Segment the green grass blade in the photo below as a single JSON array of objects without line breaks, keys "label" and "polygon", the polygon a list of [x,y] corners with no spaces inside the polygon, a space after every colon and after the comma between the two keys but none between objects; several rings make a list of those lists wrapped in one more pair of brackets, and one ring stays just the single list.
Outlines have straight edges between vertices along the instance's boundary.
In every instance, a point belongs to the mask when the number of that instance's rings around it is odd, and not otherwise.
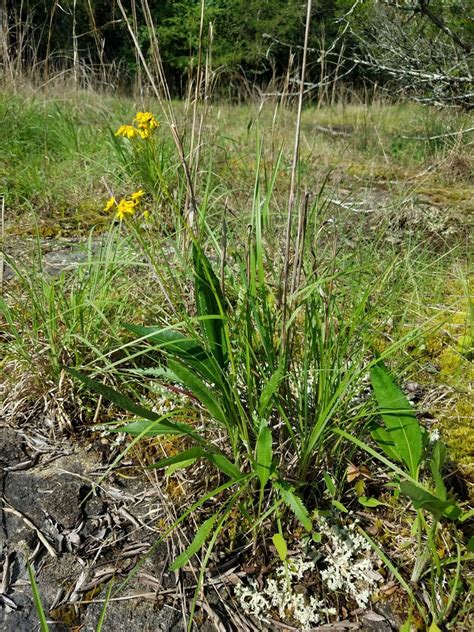
[{"label": "green grass blade", "polygon": [[112,579],[109,583],[105,599],[99,618],[96,629],[96,632],[102,632],[102,627],[104,623],[107,611],[108,606],[110,599],[113,586],[113,582]]},{"label": "green grass blade", "polygon": [[39,618],[41,632],[49,632],[49,628],[44,610],[39,593],[38,585],[37,585],[33,569],[31,565],[28,560],[26,562],[33,595],[34,604]]},{"label": "green grass blade", "polygon": [[273,440],[271,431],[268,425],[263,425],[258,435],[256,449],[256,470],[260,483],[262,491],[269,479],[271,473],[271,469],[273,453],[272,446]]},{"label": "green grass blade", "polygon": [[168,365],[171,370],[176,376],[180,382],[190,390],[214,419],[224,424],[227,422],[226,417],[215,394],[207,387],[205,383],[201,380],[191,371],[182,364],[173,360],[169,360]]},{"label": "green grass blade", "polygon": [[224,308],[224,300],[218,279],[213,270],[209,261],[198,244],[194,242],[193,249],[194,275],[196,308],[198,316],[202,317],[202,327],[212,353],[216,359],[222,370],[227,362],[227,348],[223,317],[225,317]]},{"label": "green grass blade", "polygon": [[174,571],[181,568],[201,549],[212,530],[217,517],[217,513],[206,520],[200,527],[191,543],[182,554],[180,554],[170,566],[170,571]]},{"label": "green grass blade", "polygon": [[142,417],[151,421],[157,421],[160,417],[160,415],[136,403],[132,400],[114,389],[94,380],[74,369],[70,368],[66,368],[66,371],[74,377],[78,379],[88,387],[104,397],[119,407],[132,413],[138,417]]}]

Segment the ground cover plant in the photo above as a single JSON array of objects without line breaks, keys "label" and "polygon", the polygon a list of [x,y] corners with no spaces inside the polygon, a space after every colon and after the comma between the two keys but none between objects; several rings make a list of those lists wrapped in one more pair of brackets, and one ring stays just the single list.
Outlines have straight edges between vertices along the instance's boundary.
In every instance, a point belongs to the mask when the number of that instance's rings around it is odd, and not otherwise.
[{"label": "ground cover plant", "polygon": [[[154,531],[154,549],[167,539],[177,543],[169,567],[183,587],[183,618],[189,630],[208,612],[213,578],[234,571],[217,594],[234,626],[288,626],[299,629],[380,615],[388,604],[398,629],[467,629],[472,619],[472,458],[466,453],[472,432],[472,310],[468,264],[469,216],[473,186],[468,113],[449,114],[407,104],[340,104],[305,111],[274,101],[238,107],[202,99],[176,104],[159,93],[142,101],[73,93],[67,102],[32,94],[2,97],[6,144],[1,169],[6,208],[4,295],[1,300],[4,415],[10,424],[34,424],[71,437],[102,438],[114,451],[103,473],[127,476],[126,458],[142,465],[140,477],[154,476],[170,509]],[[117,572],[117,583],[108,587],[97,629],[107,629],[107,615],[146,560],[145,555],[129,573]],[[42,629],[48,626],[32,569],[30,575]],[[65,257],[59,272],[51,266],[51,243]]]}]

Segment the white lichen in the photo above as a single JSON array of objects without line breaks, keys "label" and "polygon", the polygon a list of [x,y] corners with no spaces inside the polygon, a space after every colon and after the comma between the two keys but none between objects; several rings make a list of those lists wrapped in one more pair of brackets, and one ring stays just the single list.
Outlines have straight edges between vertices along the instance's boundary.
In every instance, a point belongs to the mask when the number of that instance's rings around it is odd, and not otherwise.
[{"label": "white lichen", "polygon": [[371,552],[371,547],[362,535],[356,532],[356,523],[352,523],[349,527],[345,527],[333,524],[324,518],[319,518],[319,529],[322,536],[322,552],[326,566],[321,572],[321,577],[330,591],[337,591],[350,596],[355,600],[359,607],[367,607],[377,583],[383,577],[375,570]]},{"label": "white lichen", "polygon": [[279,620],[297,622],[303,630],[318,624],[325,618],[336,615],[336,610],[331,606],[327,598],[308,594],[304,586],[304,575],[307,571],[314,572],[319,568],[319,575],[328,590],[342,594],[355,600],[359,607],[367,607],[378,582],[383,578],[375,569],[370,546],[363,536],[356,531],[356,522],[347,527],[335,524],[324,518],[318,516],[317,521],[321,539],[319,543],[309,545],[305,557],[301,556],[293,557],[277,567],[272,578],[267,579],[261,591],[254,580],[236,587],[235,594],[244,612],[259,618],[278,614]]}]

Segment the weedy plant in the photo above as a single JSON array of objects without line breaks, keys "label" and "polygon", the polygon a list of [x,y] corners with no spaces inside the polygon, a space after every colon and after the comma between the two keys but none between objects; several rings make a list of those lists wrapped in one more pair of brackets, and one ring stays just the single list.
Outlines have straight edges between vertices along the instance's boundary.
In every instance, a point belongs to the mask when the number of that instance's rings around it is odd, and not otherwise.
[{"label": "weedy plant", "polygon": [[[392,474],[389,486],[394,489],[396,496],[402,494],[410,499],[416,514],[412,527],[412,534],[417,540],[417,550],[409,586],[404,582],[406,589],[426,623],[432,618],[432,630],[438,629],[437,624],[445,622],[448,618],[461,583],[461,547],[456,543],[457,555],[450,559],[441,561],[438,551],[437,537],[443,519],[462,523],[472,517],[474,511],[463,512],[455,498],[448,492],[442,472],[446,462],[446,447],[438,437],[430,438],[429,433],[419,424],[412,406],[401,390],[394,382],[381,360],[370,368],[371,383],[383,424],[373,422],[369,431],[381,453],[374,449],[367,443],[341,429],[335,429],[335,433],[350,441],[386,466]],[[431,577],[430,583],[429,610],[415,597],[414,590],[428,566]],[[446,572],[445,567],[450,564],[456,565],[456,570],[446,595]],[[468,551],[463,561],[474,558]],[[368,538],[380,554],[380,549]]]},{"label": "weedy plant", "polygon": [[[293,265],[287,275],[288,295],[284,304],[280,290],[284,264],[276,265],[279,247],[265,236],[273,234],[271,209],[279,164],[264,187],[257,173],[250,221],[242,253],[228,259],[216,230],[211,228],[202,207],[193,230],[181,219],[181,228],[190,243],[190,258],[169,238],[165,246],[143,224],[133,209],[120,217],[145,251],[166,298],[161,324],[153,326],[127,325],[127,329],[139,337],[132,355],[135,364],[127,372],[143,381],[154,380],[196,404],[203,420],[200,425],[184,422],[182,408],[163,414],[128,398],[123,393],[74,370],[69,371],[97,393],[136,416],[132,422],[114,429],[136,438],[176,435],[186,440],[185,450],[154,463],[153,468],[187,468],[202,459],[213,465],[220,476],[214,489],[192,505],[193,512],[201,508],[205,518],[188,548],[172,563],[171,570],[180,569],[204,548],[199,579],[191,614],[211,555],[228,522],[239,512],[248,528],[239,537],[251,537],[256,544],[261,530],[270,527],[278,550],[283,550],[291,533],[288,511],[310,535],[314,531],[310,512],[320,501],[321,472],[340,458],[345,446],[335,438],[335,431],[357,435],[366,424],[366,402],[358,397],[370,362],[367,348],[373,311],[368,298],[389,279],[395,262],[390,261],[377,279],[371,279],[359,293],[342,292],[344,274],[339,268],[337,242],[331,225],[323,223],[324,201],[322,191],[313,204],[303,203],[300,212]],[[191,267],[194,301],[182,300]],[[213,268],[215,255],[222,262],[220,279]],[[177,262],[175,277],[167,273],[172,260]],[[109,370],[119,370],[122,360],[109,364]],[[211,509],[206,502],[213,496],[220,500]],[[386,357],[404,340],[383,352]],[[139,357],[146,358],[147,367],[139,366]],[[333,508],[342,507],[338,500],[333,498]],[[319,259],[315,249],[326,255]],[[218,250],[214,256],[205,253]]]}]

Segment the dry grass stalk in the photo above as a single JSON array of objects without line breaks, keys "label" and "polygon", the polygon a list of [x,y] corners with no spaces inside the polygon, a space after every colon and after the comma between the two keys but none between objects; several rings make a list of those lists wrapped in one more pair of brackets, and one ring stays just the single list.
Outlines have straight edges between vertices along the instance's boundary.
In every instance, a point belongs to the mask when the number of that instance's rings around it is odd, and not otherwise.
[{"label": "dry grass stalk", "polygon": [[301,122],[304,88],[304,82],[307,59],[309,35],[311,18],[312,0],[308,0],[307,4],[306,21],[302,62],[296,123],[291,177],[288,207],[283,274],[282,305],[283,309],[282,320],[282,353],[286,354],[288,339],[287,323],[288,313],[288,293],[290,258],[290,249],[294,207],[297,196],[297,175],[299,160],[299,154],[301,130]]}]

